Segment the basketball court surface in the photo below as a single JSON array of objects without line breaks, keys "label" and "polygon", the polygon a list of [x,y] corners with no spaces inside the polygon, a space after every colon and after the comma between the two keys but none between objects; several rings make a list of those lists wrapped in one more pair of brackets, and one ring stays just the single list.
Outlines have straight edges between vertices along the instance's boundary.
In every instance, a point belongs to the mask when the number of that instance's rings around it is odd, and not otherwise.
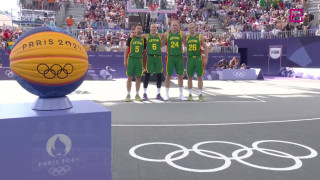
[{"label": "basketball court surface", "polygon": [[[317,180],[320,176],[320,161],[319,157],[320,147],[320,86],[318,80],[278,78],[268,77],[263,81],[204,81],[204,93],[206,101],[202,103],[197,101],[190,102],[178,100],[178,89],[176,79],[171,82],[170,94],[171,98],[170,102],[161,102],[156,100],[156,87],[154,83],[150,84],[148,90],[149,102],[123,102],[126,95],[125,84],[127,80],[122,79],[111,81],[86,81],[74,92],[68,96],[72,101],[81,100],[91,100],[106,107],[112,111],[112,180],[256,180]],[[0,81],[0,104],[13,103],[34,102],[36,98],[20,87],[16,81]],[[131,97],[135,96],[135,91],[131,91]],[[183,95],[189,95],[186,88]],[[192,96],[197,99],[196,90]],[[162,88],[162,96],[166,90]],[[140,90],[141,97],[144,90]],[[188,82],[184,81],[185,87]]]}]

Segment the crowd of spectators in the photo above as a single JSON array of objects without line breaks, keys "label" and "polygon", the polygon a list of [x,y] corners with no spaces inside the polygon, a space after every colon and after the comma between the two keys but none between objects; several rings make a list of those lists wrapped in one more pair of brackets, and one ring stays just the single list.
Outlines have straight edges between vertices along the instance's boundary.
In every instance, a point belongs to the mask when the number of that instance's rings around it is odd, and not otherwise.
[{"label": "crowd of spectators", "polygon": [[176,13],[168,14],[169,20],[169,25],[171,20],[177,20],[181,23],[181,28],[183,31],[187,31],[187,29],[188,23],[193,22],[198,25],[197,27],[197,31],[200,32],[216,32],[215,26],[213,25],[209,25],[208,22],[209,17],[211,17],[212,13],[212,8],[208,8],[208,7],[204,5],[206,4],[205,0],[187,1],[177,0],[177,11]]},{"label": "crowd of spectators", "polygon": [[126,46],[127,34],[120,31],[115,32],[109,31],[95,31],[91,28],[85,28],[87,29],[83,31],[81,30],[78,36],[78,38],[84,45],[86,50],[89,51],[95,52],[112,51],[116,52],[119,51],[123,52]]},{"label": "crowd of spectators", "polygon": [[88,0],[85,4],[86,9],[84,13],[84,15],[82,19],[78,24],[78,29],[84,29],[88,28],[99,29],[99,28],[114,29],[124,28],[125,26],[125,0],[116,0],[112,1],[102,0]]},{"label": "crowd of spectators", "polygon": [[[181,30],[187,31],[188,23],[193,22],[197,25],[197,31],[205,35],[205,40],[209,48],[209,52],[233,52],[237,51],[234,46],[232,38],[238,39],[243,38],[246,31],[251,31],[261,32],[261,37],[265,33],[269,32],[275,35],[282,31],[289,32],[309,29],[314,16],[308,12],[304,13],[303,22],[299,23],[289,22],[289,9],[294,8],[299,9],[306,8],[306,0],[239,0],[220,0],[215,3],[211,1],[201,0],[177,0],[177,12],[168,14],[168,25],[173,20],[178,20],[181,26]],[[84,45],[88,51],[123,51],[125,47],[125,43],[129,32],[124,30],[126,14],[125,10],[126,4],[126,0],[71,0],[77,5],[85,6],[85,11],[82,19],[76,23],[78,29],[75,34]],[[22,0],[24,7],[37,9],[47,7],[57,11],[56,6],[70,0]],[[216,33],[215,26],[208,23],[209,18],[216,15],[222,23],[223,27],[230,31],[226,33]],[[54,19],[50,18],[42,20],[38,17],[35,21],[44,22],[43,26],[55,26]],[[74,21],[70,17],[66,19],[70,31]],[[9,41],[1,32],[0,39],[1,43]],[[139,1],[143,8],[143,0],[132,0],[139,6]],[[16,35],[19,31],[15,31],[11,33],[14,38],[18,38]],[[319,29],[316,34],[320,35]],[[163,3],[167,0],[161,0]]]},{"label": "crowd of spectators", "polygon": [[69,2],[71,0],[20,0],[21,6],[22,4],[22,9],[26,9],[41,10],[45,10],[58,11],[63,3]]},{"label": "crowd of spectators", "polygon": [[1,29],[0,27],[0,49],[10,49],[10,46],[12,46],[15,40],[19,38],[23,33],[23,31],[19,28],[15,28],[12,32],[9,28],[5,29]]},{"label": "crowd of spectators", "polygon": [[225,69],[247,69],[251,68],[249,67],[244,63],[243,62],[240,66],[240,60],[236,57],[234,57],[228,62],[229,61],[225,58],[221,59],[221,60],[217,62],[219,63],[214,64],[213,68],[218,70]]},{"label": "crowd of spectators", "polygon": [[[256,31],[264,33],[267,32],[272,32],[273,35],[277,35],[281,31],[292,31],[305,30],[310,29],[312,20],[314,19],[314,15],[304,10],[303,18],[303,22],[299,23],[294,22],[290,22],[290,9],[306,9],[306,1],[296,0],[262,0],[258,1],[254,0],[240,0],[242,1],[234,0],[224,0],[220,3],[213,6],[213,11],[215,15],[217,15],[223,26],[225,28],[231,33],[238,32],[237,36],[240,38],[241,32],[246,31]],[[300,20],[300,15],[296,15],[294,20]]]},{"label": "crowd of spectators", "polygon": [[116,0],[112,1],[102,0],[89,0],[85,2],[85,10],[84,15],[81,21],[77,23],[78,35],[77,33],[78,38],[84,45],[87,51],[91,51],[93,52],[100,51],[98,52],[107,51],[124,51],[126,44],[127,36],[129,32],[124,31],[125,25],[125,0]]}]

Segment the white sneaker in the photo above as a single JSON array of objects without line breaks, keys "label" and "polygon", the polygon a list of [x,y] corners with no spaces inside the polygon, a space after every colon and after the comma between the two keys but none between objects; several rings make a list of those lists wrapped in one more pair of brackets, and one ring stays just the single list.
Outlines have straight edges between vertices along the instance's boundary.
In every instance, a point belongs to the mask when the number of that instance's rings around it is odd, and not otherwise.
[{"label": "white sneaker", "polygon": [[167,93],[164,98],[165,101],[169,101],[169,95]]},{"label": "white sneaker", "polygon": [[182,95],[180,95],[179,98],[181,101],[186,101],[186,98]]}]

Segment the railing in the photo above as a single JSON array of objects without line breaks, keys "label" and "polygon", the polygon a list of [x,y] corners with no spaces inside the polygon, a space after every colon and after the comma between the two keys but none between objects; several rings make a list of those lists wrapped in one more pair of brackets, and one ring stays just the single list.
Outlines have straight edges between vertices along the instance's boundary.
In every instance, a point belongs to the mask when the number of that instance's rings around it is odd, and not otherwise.
[{"label": "railing", "polygon": [[128,34],[132,31],[130,30],[126,30],[120,29],[122,30],[110,29],[89,29],[85,28],[87,29],[73,29],[72,28],[71,33],[77,37],[80,35],[80,31],[83,31],[85,35],[88,31],[93,37],[95,31],[96,33],[97,31],[97,35],[99,35],[104,34],[104,35],[109,33],[113,35],[116,35],[116,33],[121,33],[129,35]]},{"label": "railing", "polygon": [[317,29],[310,29],[306,30],[290,31],[281,31],[277,32],[273,31],[267,32],[248,32],[234,33],[232,34],[232,38],[237,39],[271,39],[284,38],[295,37],[312,36],[316,36],[315,32],[316,34]]},{"label": "railing", "polygon": [[41,10],[54,11],[59,11],[59,7],[61,4],[62,3],[67,3],[70,1],[68,0],[64,2],[59,2],[49,3],[49,1],[33,1],[32,4],[28,4],[25,2],[21,4],[23,10],[24,9]]},{"label": "railing", "polygon": [[238,53],[238,46],[214,46],[213,49],[213,53]]}]

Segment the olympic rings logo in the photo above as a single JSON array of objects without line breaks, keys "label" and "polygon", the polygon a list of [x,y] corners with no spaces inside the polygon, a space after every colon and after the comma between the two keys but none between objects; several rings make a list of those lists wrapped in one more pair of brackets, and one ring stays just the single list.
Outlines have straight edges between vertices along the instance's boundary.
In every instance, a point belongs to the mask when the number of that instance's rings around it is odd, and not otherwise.
[{"label": "olympic rings logo", "polygon": [[64,166],[59,166],[55,168],[56,167],[51,167],[49,170],[49,174],[51,174],[53,176],[62,176],[66,174],[70,169],[70,166],[68,165]]},{"label": "olympic rings logo", "polygon": [[8,70],[5,71],[5,75],[6,75],[11,78],[12,76],[13,78],[13,74],[14,75],[12,71]]},{"label": "olympic rings logo", "polygon": [[54,64],[50,67],[46,64],[42,63],[37,66],[37,71],[41,74],[46,78],[48,79],[52,79],[56,77],[58,77],[60,79],[64,79],[69,76],[68,75],[72,73],[74,68],[73,65],[68,63],[66,64],[62,67],[62,66],[58,64]]},{"label": "olympic rings logo", "polygon": [[243,78],[246,74],[246,72],[233,72],[233,75],[237,78]]},{"label": "olympic rings logo", "polygon": [[[194,145],[193,145],[192,149],[188,149],[185,147],[178,144],[163,142],[155,142],[140,144],[131,148],[128,153],[133,157],[140,160],[151,162],[165,162],[169,165],[177,169],[190,172],[215,172],[224,170],[231,166],[231,161],[236,161],[244,165],[255,168],[259,169],[277,171],[286,171],[299,169],[302,165],[302,159],[308,159],[316,157],[318,153],[313,149],[307,146],[300,144],[292,142],[276,140],[260,140],[262,141],[257,141],[252,144],[252,147],[248,147],[241,144],[225,141],[208,141],[200,142]],[[201,156],[212,159],[224,160],[224,164],[220,167],[209,169],[193,169],[185,167],[179,165],[174,162],[184,158],[188,156],[191,151]],[[253,151],[257,151],[266,155],[277,157],[279,158],[292,159],[295,163],[294,165],[287,167],[270,167],[258,165],[244,161],[253,155]],[[177,147],[180,149],[166,155],[164,159],[152,159],[144,157],[137,155],[135,151],[140,148],[151,145],[167,145]],[[289,144],[301,147],[307,149],[311,153],[304,156],[295,156],[291,154],[277,150],[259,147],[260,144],[265,143],[269,143],[271,142],[276,143],[280,143]],[[236,146],[241,147],[233,152],[231,157],[227,157],[227,156],[220,153],[209,150],[202,149],[199,147],[208,144],[227,144]],[[243,155],[239,155],[244,153],[243,151],[247,152]]]}]

